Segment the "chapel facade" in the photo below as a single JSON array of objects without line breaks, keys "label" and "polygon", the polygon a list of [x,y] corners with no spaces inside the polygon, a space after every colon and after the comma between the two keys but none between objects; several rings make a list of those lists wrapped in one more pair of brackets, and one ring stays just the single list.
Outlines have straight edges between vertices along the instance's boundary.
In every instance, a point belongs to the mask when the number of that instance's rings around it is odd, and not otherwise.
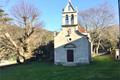
[{"label": "chapel facade", "polygon": [[57,34],[55,34],[54,39],[54,64],[58,65],[59,64],[71,66],[72,65],[85,64],[89,64],[91,60],[91,45],[90,38],[89,34],[83,26],[82,28],[78,22],[78,18],[77,9],[76,11],[72,4],[70,0],[69,0],[67,4],[63,10],[62,11],[62,30]]}]

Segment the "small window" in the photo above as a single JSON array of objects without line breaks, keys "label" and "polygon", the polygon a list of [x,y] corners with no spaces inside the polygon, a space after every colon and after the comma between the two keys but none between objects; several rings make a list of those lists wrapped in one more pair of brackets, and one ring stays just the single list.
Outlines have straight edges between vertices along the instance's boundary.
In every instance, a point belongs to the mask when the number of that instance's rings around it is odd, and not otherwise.
[{"label": "small window", "polygon": [[74,15],[72,13],[71,18],[71,24],[74,24]]},{"label": "small window", "polygon": [[69,38],[69,42],[70,41],[73,39]]},{"label": "small window", "polygon": [[69,18],[67,14],[66,16],[66,21],[65,19],[67,25],[68,23],[69,25]]},{"label": "small window", "polygon": [[66,20],[69,20],[68,15],[66,15]]}]

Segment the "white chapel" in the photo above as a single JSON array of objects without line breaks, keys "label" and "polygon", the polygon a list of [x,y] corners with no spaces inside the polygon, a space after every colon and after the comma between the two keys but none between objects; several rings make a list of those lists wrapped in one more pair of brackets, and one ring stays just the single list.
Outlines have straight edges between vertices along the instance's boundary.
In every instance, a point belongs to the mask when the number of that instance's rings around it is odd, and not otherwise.
[{"label": "white chapel", "polygon": [[58,34],[56,33],[54,37],[54,64],[59,65],[59,64],[71,66],[72,65],[85,64],[89,64],[91,60],[91,45],[89,33],[87,32],[85,28],[80,26],[78,22],[78,18],[77,9],[76,11],[72,4],[70,0],[69,0],[65,8],[63,9],[62,14],[62,29]]}]

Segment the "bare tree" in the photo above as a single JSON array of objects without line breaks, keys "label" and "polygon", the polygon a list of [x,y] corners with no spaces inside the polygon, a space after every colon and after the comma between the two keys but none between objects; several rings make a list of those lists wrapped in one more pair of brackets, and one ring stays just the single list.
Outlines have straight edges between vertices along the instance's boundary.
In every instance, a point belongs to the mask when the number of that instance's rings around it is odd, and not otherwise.
[{"label": "bare tree", "polygon": [[[38,27],[34,29],[34,31],[30,37],[29,38],[29,43],[27,44],[24,43],[26,42],[21,42],[21,40],[23,37],[25,33],[24,32],[24,28],[19,27],[14,25],[15,26],[9,25],[1,25],[0,30],[1,28],[0,35],[0,59],[3,60],[15,59],[17,56],[21,58],[21,56],[25,57],[26,60],[29,57],[34,55],[34,53],[37,54],[35,53],[39,54],[43,54],[41,49],[38,49],[38,48],[46,45],[50,42],[49,41],[53,40],[52,32],[50,32],[41,28]],[[31,51],[31,53],[26,52],[29,51],[27,50],[26,50],[29,46],[29,50]],[[18,54],[17,50],[19,50],[20,51],[21,49],[21,54]],[[16,43],[17,45],[19,48],[20,49],[16,49]],[[35,51],[37,48],[38,50],[37,52]],[[7,38],[6,36],[7,34]]]},{"label": "bare tree", "polygon": [[111,50],[115,50],[117,46],[118,38],[119,32],[118,28],[120,28],[116,25],[111,25],[111,26],[105,29],[104,30],[103,34],[102,39],[106,39],[103,43],[100,43],[104,46],[106,46],[106,44],[104,42],[107,42],[105,41],[110,42],[111,46],[110,45]]},{"label": "bare tree", "polygon": [[105,3],[103,4],[102,4],[97,7],[91,8],[87,10],[83,11],[80,11],[79,14],[79,19],[81,24],[86,27],[90,29],[92,31],[90,32],[91,34],[93,46],[93,49],[94,53],[98,54],[98,50],[101,44],[102,36],[104,35],[103,32],[105,28],[111,26],[109,25],[113,25],[114,21],[114,12],[112,7],[106,3]]},{"label": "bare tree", "polygon": [[[24,60],[25,62],[25,60],[30,58],[34,55],[33,54],[31,47],[31,43],[35,42],[34,41],[34,37],[36,39],[35,37],[39,37],[34,34],[36,33],[38,28],[36,28],[36,24],[37,26],[41,26],[39,28],[42,26],[42,25],[43,24],[38,22],[39,14],[38,10],[34,5],[30,4],[29,3],[25,1],[22,1],[17,4],[18,5],[13,6],[12,11],[13,16],[15,17],[18,22],[19,20],[20,25],[21,23],[23,27],[23,32],[20,36],[19,38],[15,39],[12,37],[9,31],[8,32],[4,32],[3,35],[2,39],[3,38],[4,38],[3,41],[4,39],[8,42],[5,42],[4,47],[6,44],[10,44],[8,48],[14,50],[17,54],[18,58],[16,59],[20,60],[20,58]],[[43,33],[41,33],[41,35],[39,39],[40,40],[35,43],[41,44],[39,43],[42,41],[42,37]],[[40,39],[41,37],[41,41]]]},{"label": "bare tree", "polygon": [[31,23],[33,27],[35,23],[36,25],[37,20],[39,17],[40,13],[38,9],[33,5],[27,2],[27,0],[22,0],[24,1],[20,1],[19,3],[14,6],[13,7],[11,11],[12,14],[16,19],[19,23],[20,24],[24,25],[22,26],[27,26],[29,24],[30,26],[30,22]]}]

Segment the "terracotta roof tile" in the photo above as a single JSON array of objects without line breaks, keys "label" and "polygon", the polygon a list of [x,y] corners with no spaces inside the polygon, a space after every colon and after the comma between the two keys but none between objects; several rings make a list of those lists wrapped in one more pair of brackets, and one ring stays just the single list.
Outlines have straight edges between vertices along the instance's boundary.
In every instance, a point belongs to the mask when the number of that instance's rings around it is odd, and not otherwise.
[{"label": "terracotta roof tile", "polygon": [[87,32],[85,28],[84,27],[80,27],[79,25],[78,30],[80,33],[86,33]]}]

